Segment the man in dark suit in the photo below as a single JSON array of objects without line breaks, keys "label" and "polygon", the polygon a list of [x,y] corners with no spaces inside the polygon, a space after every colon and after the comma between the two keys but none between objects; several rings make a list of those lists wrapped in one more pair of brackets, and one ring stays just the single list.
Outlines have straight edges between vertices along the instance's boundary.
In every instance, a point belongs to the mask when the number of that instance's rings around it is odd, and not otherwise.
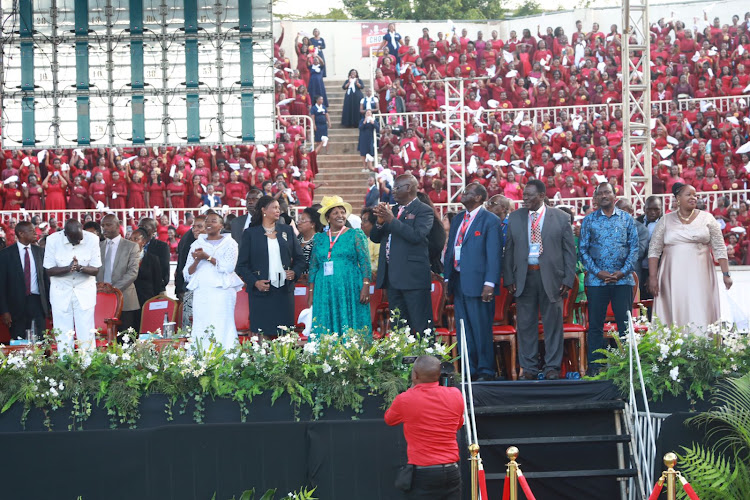
[{"label": "man in dark suit", "polygon": [[43,267],[43,250],[34,244],[37,240],[37,235],[32,222],[22,221],[15,226],[16,243],[0,251],[0,318],[10,331],[11,339],[26,338],[25,330],[30,329],[33,320],[37,338],[41,338],[41,333],[45,328],[45,318],[49,316],[49,279]]},{"label": "man in dark suit", "polygon": [[162,286],[157,291],[157,295],[165,290],[170,280],[170,252],[168,244],[156,238],[157,228],[155,220],[151,218],[145,217],[139,221],[139,228],[143,228],[150,237],[144,248],[146,253],[156,256],[160,264]]},{"label": "man in dark suit", "polygon": [[373,207],[377,205],[380,197],[380,193],[378,187],[377,178],[375,174],[371,172],[368,176],[367,184],[368,182],[368,190],[365,199],[365,207]]},{"label": "man in dark suit", "polygon": [[248,192],[245,199],[247,212],[245,215],[239,216],[232,220],[231,225],[231,234],[233,239],[241,246],[242,240],[242,235],[245,229],[249,227],[252,217],[252,213],[254,210],[258,200],[262,197],[262,192],[256,188],[251,188]]},{"label": "man in dark suit", "polygon": [[405,319],[413,332],[423,333],[432,317],[430,292],[431,278],[428,243],[428,236],[433,225],[434,213],[432,209],[417,199],[417,179],[410,174],[403,174],[396,179],[393,190],[393,195],[398,205],[392,208],[384,202],[373,208],[378,221],[370,234],[371,241],[381,244],[377,278],[377,288],[387,288],[390,311],[400,310],[400,318]]},{"label": "man in dark suit", "polygon": [[536,379],[539,371],[538,328],[538,318],[541,311],[545,343],[544,377],[549,380],[559,379],[563,350],[563,302],[574,283],[577,257],[569,215],[558,209],[543,205],[547,186],[539,180],[531,180],[524,189],[523,198],[524,207],[511,213],[508,219],[503,271],[504,284],[516,298],[520,365],[523,369],[523,379],[530,380]]},{"label": "man in dark suit", "polygon": [[193,223],[190,230],[186,231],[181,238],[177,248],[177,263],[174,280],[175,284],[175,293],[181,301],[187,291],[183,272],[189,253],[190,247],[200,234],[205,233],[205,215],[200,215],[193,218]]},{"label": "man in dark suit", "polygon": [[453,294],[457,329],[460,333],[460,323],[463,319],[465,329],[470,371],[475,380],[493,380],[495,371],[493,360],[492,325],[494,313],[494,296],[499,290],[502,256],[500,220],[493,214],[481,207],[487,199],[487,190],[479,182],[467,185],[460,200],[466,209],[453,218],[444,259],[445,279],[447,283],[447,294]]},{"label": "man in dark suit", "polygon": [[640,282],[641,295],[640,296],[641,300],[654,298],[648,286],[649,276],[649,268],[647,255],[651,237],[656,226],[663,214],[663,207],[661,198],[657,196],[649,196],[645,201],[644,210],[644,214],[636,218],[636,222],[641,222],[648,232],[648,239],[646,243],[646,256],[640,262],[641,268],[641,272],[639,276]]},{"label": "man in dark suit", "polygon": [[139,246],[139,263],[138,274],[134,284],[139,304],[139,308],[136,315],[135,321],[137,331],[140,327],[141,315],[143,304],[148,300],[158,295],[160,292],[156,291],[162,286],[161,269],[159,260],[156,256],[147,253],[142,250],[148,241],[148,234],[143,228],[138,228],[131,233],[130,241]]},{"label": "man in dark suit", "polygon": [[[642,283],[643,270],[641,264],[643,259],[647,259],[648,247],[650,240],[650,234],[645,225],[637,220],[634,220],[639,240],[639,250],[637,262],[635,263],[634,267],[640,283]],[[633,207],[631,202],[625,198],[621,198],[615,203],[616,208],[624,211],[633,217],[634,213]]]},{"label": "man in dark suit", "polygon": [[124,331],[131,327],[137,329],[136,319],[140,306],[134,284],[139,272],[139,260],[140,248],[137,244],[121,237],[120,230],[120,222],[114,214],[107,214],[101,221],[102,230],[105,240],[100,243],[102,265],[97,276],[97,282],[109,283],[122,292],[123,302],[121,317],[120,332]]}]

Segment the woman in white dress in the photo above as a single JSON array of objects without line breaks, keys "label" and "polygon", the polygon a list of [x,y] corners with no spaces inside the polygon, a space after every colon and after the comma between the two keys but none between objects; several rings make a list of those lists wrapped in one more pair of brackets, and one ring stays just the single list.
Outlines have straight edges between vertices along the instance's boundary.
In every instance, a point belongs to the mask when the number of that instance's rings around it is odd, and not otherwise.
[{"label": "woman in white dress", "polygon": [[243,282],[234,271],[238,256],[238,245],[229,234],[222,234],[223,218],[213,211],[208,211],[205,223],[206,233],[199,235],[198,239],[192,243],[183,273],[187,284],[187,289],[193,291],[193,317],[192,336],[195,341],[207,347],[211,337],[225,349],[230,349],[237,344],[237,333],[235,325],[234,313],[237,293],[243,286]]}]

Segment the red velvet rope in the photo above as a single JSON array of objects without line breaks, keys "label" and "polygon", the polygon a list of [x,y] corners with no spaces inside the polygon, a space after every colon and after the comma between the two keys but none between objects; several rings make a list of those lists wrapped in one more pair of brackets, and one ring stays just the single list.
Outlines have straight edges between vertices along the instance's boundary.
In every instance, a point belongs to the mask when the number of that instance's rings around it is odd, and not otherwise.
[{"label": "red velvet rope", "polygon": [[690,484],[691,483],[685,482],[683,485],[683,489],[688,496],[691,500],[700,500],[699,498]]},{"label": "red velvet rope", "polygon": [[526,479],[525,476],[519,474],[518,479],[520,485],[527,499],[528,500],[536,500],[533,494],[530,489]]},{"label": "red velvet rope", "polygon": [[484,469],[480,467],[478,474],[478,480],[480,488],[481,500],[489,500],[489,497],[487,493],[487,489],[485,473]]},{"label": "red velvet rope", "polygon": [[506,477],[504,483],[502,500],[510,500],[510,477],[506,475]]},{"label": "red velvet rope", "polygon": [[650,496],[649,495],[649,500],[657,500],[662,490],[662,486],[661,482],[657,482],[655,485],[653,490]]}]

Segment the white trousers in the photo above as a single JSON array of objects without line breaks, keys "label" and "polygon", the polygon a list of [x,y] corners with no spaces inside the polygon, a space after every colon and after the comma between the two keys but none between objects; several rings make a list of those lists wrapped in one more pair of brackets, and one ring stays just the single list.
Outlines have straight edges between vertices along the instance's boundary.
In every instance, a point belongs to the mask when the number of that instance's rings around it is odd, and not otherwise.
[{"label": "white trousers", "polygon": [[95,306],[88,309],[82,309],[76,295],[72,293],[71,304],[64,310],[53,302],[51,305],[53,317],[53,327],[60,332],[56,340],[57,344],[58,352],[72,352],[74,348],[74,336],[70,332],[74,332],[79,342],[79,346],[84,349],[95,349]]}]

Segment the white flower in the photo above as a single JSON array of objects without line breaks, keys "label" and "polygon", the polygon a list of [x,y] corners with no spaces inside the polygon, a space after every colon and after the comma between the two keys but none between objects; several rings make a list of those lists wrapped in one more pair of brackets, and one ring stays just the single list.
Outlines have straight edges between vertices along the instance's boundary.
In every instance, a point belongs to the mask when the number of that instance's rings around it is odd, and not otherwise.
[{"label": "white flower", "polygon": [[107,356],[111,364],[116,364],[118,358],[117,354],[113,353],[109,353]]},{"label": "white flower", "polygon": [[679,366],[675,366],[675,367],[671,369],[669,373],[670,377],[673,381],[677,381],[678,380],[679,370]]},{"label": "white flower", "polygon": [[127,344],[130,343],[131,339],[130,335],[127,333],[126,333],[122,335],[122,340],[123,344]]},{"label": "white flower", "polygon": [[323,372],[324,373],[329,373],[331,370],[331,366],[326,362],[324,362],[322,366]]},{"label": "white flower", "polygon": [[669,354],[670,348],[667,344],[660,344],[659,346],[661,357],[665,357]]},{"label": "white flower", "polygon": [[131,358],[130,354],[126,352],[122,354],[122,359],[125,361],[129,361]]},{"label": "white flower", "polygon": [[654,373],[658,373],[659,370],[657,365],[652,365],[652,372]]},{"label": "white flower", "polygon": [[59,390],[62,391],[65,389],[64,385],[65,384],[61,383],[59,385]]}]

